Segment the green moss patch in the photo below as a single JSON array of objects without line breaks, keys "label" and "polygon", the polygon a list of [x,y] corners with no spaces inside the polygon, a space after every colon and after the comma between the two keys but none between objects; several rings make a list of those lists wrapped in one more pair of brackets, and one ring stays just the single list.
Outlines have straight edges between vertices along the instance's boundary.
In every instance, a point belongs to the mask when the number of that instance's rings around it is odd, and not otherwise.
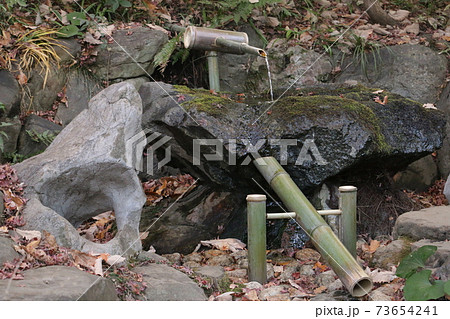
[{"label": "green moss patch", "polygon": [[[219,95],[211,93],[209,90],[203,89],[191,89],[185,86],[175,85],[174,87],[179,94],[184,96],[180,100],[182,106],[188,110],[195,109],[200,112],[219,117],[226,113],[233,104],[234,102],[229,99],[222,97]],[[184,97],[187,100],[183,101]]]}]

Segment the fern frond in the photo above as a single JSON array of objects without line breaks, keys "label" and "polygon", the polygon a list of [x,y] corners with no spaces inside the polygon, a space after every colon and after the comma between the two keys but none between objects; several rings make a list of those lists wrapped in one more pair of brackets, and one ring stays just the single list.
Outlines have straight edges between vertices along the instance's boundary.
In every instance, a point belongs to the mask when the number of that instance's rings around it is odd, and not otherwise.
[{"label": "fern frond", "polygon": [[180,40],[182,33],[181,31],[176,37],[174,37],[165,44],[160,51],[156,54],[154,58],[153,63],[154,66],[159,68],[161,72],[164,72],[170,58],[175,50],[177,45]]}]

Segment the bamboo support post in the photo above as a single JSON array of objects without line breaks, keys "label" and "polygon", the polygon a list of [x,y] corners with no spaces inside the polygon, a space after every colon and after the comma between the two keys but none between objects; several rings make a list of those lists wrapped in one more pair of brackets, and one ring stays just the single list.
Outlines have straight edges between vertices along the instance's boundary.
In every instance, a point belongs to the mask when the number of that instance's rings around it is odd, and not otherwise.
[{"label": "bamboo support post", "polygon": [[340,234],[341,240],[344,245],[354,258],[356,258],[356,242],[357,238],[356,227],[357,201],[357,188],[353,186],[342,186],[338,188],[340,193],[339,202],[339,207],[342,212],[340,223]]},{"label": "bamboo support post", "polygon": [[219,68],[218,55],[216,51],[209,51],[207,55],[208,70],[209,82],[209,89],[219,93],[220,89]]},{"label": "bamboo support post", "polygon": [[248,235],[248,261],[249,263],[248,268],[249,272],[248,275],[249,281],[256,281],[262,284],[266,284],[267,278],[266,251],[266,196],[254,194],[255,195],[248,195],[246,199],[247,201]]},{"label": "bamboo support post", "polygon": [[287,173],[274,157],[261,157],[253,161],[256,167],[289,210],[295,212],[297,221],[310,237],[315,246],[329,266],[333,269],[349,292],[354,296],[359,297],[366,295],[372,288],[373,284],[371,279],[364,271],[322,218]]}]

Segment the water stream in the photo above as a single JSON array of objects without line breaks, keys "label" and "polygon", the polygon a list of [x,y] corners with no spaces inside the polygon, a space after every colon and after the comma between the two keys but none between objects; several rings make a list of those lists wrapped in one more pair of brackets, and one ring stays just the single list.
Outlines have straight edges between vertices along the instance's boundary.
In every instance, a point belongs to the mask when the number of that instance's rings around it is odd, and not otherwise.
[{"label": "water stream", "polygon": [[273,88],[272,84],[270,68],[268,59],[267,54],[264,58],[266,63],[268,73],[269,83],[270,93],[272,103],[274,101],[273,92]]}]

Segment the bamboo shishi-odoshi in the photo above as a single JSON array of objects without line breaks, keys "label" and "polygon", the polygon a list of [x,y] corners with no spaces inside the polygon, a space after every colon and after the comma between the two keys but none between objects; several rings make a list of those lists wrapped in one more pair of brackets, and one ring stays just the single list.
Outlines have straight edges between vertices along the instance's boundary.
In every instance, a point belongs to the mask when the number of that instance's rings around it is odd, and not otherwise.
[{"label": "bamboo shishi-odoshi", "polygon": [[351,294],[356,297],[360,297],[365,295],[371,291],[373,284],[371,279],[363,270],[345,247],[339,240],[328,225],[304,195],[291,178],[274,157],[263,157],[254,160],[254,164],[282,201],[286,206],[288,210],[295,212],[297,221],[310,237],[314,245],[328,264],[338,276],[344,285]]}]

